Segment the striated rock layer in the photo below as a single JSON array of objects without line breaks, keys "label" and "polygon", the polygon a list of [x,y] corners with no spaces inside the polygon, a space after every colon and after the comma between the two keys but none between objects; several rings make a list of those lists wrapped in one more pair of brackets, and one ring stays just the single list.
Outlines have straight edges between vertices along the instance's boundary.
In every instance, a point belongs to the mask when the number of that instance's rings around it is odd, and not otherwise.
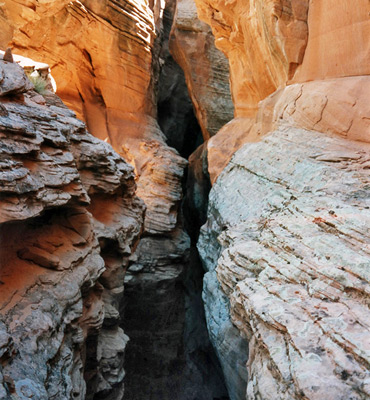
[{"label": "striated rock layer", "polygon": [[2,246],[0,276],[0,397],[6,399],[35,398],[39,399],[92,398],[116,399],[123,396],[123,356],[128,339],[119,326],[118,306],[123,292],[123,278],[129,257],[142,229],[144,205],[136,196],[133,169],[106,144],[90,135],[81,121],[52,93],[45,93],[43,106],[20,66],[0,60],[1,204],[1,222],[0,229]]},{"label": "striated rock layer", "polygon": [[237,117],[253,115],[257,107],[257,103],[292,78],[297,67],[302,62],[307,42],[308,33],[307,18],[309,0],[275,0],[267,1],[261,0],[233,1],[223,0],[195,0],[200,18],[208,23],[211,27],[216,39],[215,45],[224,52],[229,59],[231,88],[235,109],[235,113]]},{"label": "striated rock layer", "polygon": [[197,118],[205,141],[216,134],[222,126],[233,118],[234,108],[231,98],[229,84],[229,74],[228,59],[214,46],[214,37],[209,26],[198,19],[196,6],[194,0],[178,0],[170,38],[170,50],[176,61],[181,67],[185,74],[188,90],[192,100]]},{"label": "striated rock layer", "polygon": [[356,140],[370,142],[370,111],[368,106],[370,53],[368,40],[370,25],[369,15],[370,5],[367,0],[360,0],[354,9],[346,0],[322,2],[314,0],[310,1],[282,0],[267,1],[256,0],[240,1],[196,0],[199,17],[211,25],[216,40],[215,44],[229,58],[231,88],[236,117],[208,142],[208,161],[211,181],[214,182],[233,154],[243,143],[257,141],[262,136],[276,128],[282,120],[295,126],[327,133],[335,133]]},{"label": "striated rock layer", "polygon": [[89,0],[77,1],[21,1],[7,0],[0,5],[0,12],[4,29],[0,37],[0,46],[5,49],[9,43],[16,52],[49,64],[58,87],[58,94],[87,124],[93,135],[101,139],[108,139],[117,150],[122,142],[122,129],[126,136],[135,136],[147,128],[156,114],[155,81],[152,64],[154,43],[161,21],[162,3],[158,1],[150,2],[146,0],[94,1]]},{"label": "striated rock layer", "polygon": [[[125,270],[120,269],[113,232],[122,230],[117,219],[111,216],[119,212],[119,203],[98,193],[92,200],[89,210],[96,217],[96,229],[106,238],[100,242],[107,270],[100,279],[113,294],[104,295],[107,323],[116,327],[120,313],[122,317],[120,324],[130,336],[126,361],[127,369],[125,398],[176,398],[180,399],[224,397],[225,392],[222,375],[211,359],[203,370],[191,358],[197,358],[202,351],[207,361],[211,350],[203,320],[194,318],[194,328],[200,335],[199,339],[188,339],[192,344],[191,350],[184,340],[184,331],[188,330],[189,309],[185,295],[184,279],[189,267],[189,238],[183,229],[179,211],[182,197],[182,181],[187,163],[177,152],[166,144],[166,140],[189,154],[195,146],[184,137],[177,142],[177,134],[182,135],[197,127],[181,70],[172,65],[168,51],[168,39],[175,6],[174,1],[106,1],[97,3],[89,0],[66,2],[15,2],[10,0],[0,6],[7,23],[7,30],[0,39],[4,47],[10,40],[12,47],[29,56],[37,54],[37,58],[49,63],[58,88],[57,94],[83,118],[94,135],[109,142],[135,169],[138,196],[145,202],[146,212],[141,239],[130,256],[130,247],[120,242],[124,249],[124,266],[131,265],[125,280],[125,304],[120,304]],[[101,346],[97,336],[88,341],[89,354],[85,357],[92,360],[86,374],[91,395],[97,390],[99,398],[122,397],[122,393],[109,391],[109,385],[114,386],[114,380],[121,381],[123,376],[122,340],[114,340],[108,332],[104,340],[112,343],[113,348]],[[106,377],[103,381],[94,368],[98,363]],[[156,120],[157,97],[159,105],[159,124]],[[177,84],[171,75],[172,70],[178,75]],[[112,232],[106,229],[107,220],[112,224]],[[193,134],[195,142],[202,136]],[[183,121],[172,120],[173,114]],[[160,130],[159,125],[164,128],[166,136]],[[86,160],[92,156],[87,151]],[[170,110],[172,115],[163,114]],[[181,99],[174,99],[178,94]]]},{"label": "striated rock layer", "polygon": [[[251,1],[196,0],[199,16],[211,25],[218,47],[229,57],[232,94],[236,117],[209,140],[203,152],[212,185],[207,222],[202,229],[198,245],[206,271],[203,293],[210,336],[221,362],[232,399],[369,399],[369,327],[367,323],[369,276],[369,174],[370,110],[368,106],[369,80],[369,1],[360,0],[354,9],[347,1]],[[239,368],[247,361],[247,371]]]},{"label": "striated rock layer", "polygon": [[218,304],[212,296],[219,284],[230,302],[230,313],[232,322],[249,342],[248,384],[246,393],[231,398],[266,399],[369,399],[369,357],[370,329],[368,321],[370,246],[369,233],[369,177],[370,147],[359,143],[291,127],[282,127],[258,143],[245,145],[236,153],[211,190],[207,224],[202,229],[198,246],[207,270],[204,292],[209,327],[217,347],[222,353],[222,345],[228,338],[222,338],[223,317]]}]

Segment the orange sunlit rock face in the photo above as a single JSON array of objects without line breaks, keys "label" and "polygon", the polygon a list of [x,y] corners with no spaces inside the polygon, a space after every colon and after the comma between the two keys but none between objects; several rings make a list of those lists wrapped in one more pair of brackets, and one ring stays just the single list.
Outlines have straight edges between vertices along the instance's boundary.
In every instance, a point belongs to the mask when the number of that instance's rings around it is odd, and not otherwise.
[{"label": "orange sunlit rock face", "polygon": [[[250,0],[246,1],[196,0],[200,17],[211,25],[216,38],[216,45],[229,57],[231,87],[236,117],[244,117],[244,121],[239,119],[225,126],[208,144],[209,170],[213,183],[231,156],[243,143],[256,141],[282,123],[326,133],[333,133],[347,138],[366,142],[370,142],[370,111],[368,104],[370,61],[370,3],[365,0],[358,1],[355,7],[346,0],[313,1],[278,0],[270,1]],[[225,147],[228,142],[223,160],[220,157],[220,149]]]},{"label": "orange sunlit rock face", "polygon": [[86,121],[90,131],[97,137],[103,139],[109,138],[110,142],[118,148],[122,133],[133,135],[139,134],[147,124],[146,116],[155,116],[155,111],[152,84],[152,56],[151,51],[155,37],[155,17],[148,1],[125,1],[119,2],[107,1],[45,1],[41,3],[34,0],[20,1],[6,0],[1,6],[1,12],[4,17],[4,31],[0,37],[0,45],[4,50],[9,43],[15,52],[48,63],[58,86],[58,95]]},{"label": "orange sunlit rock face", "polygon": [[307,21],[308,0],[296,1],[271,0],[267,1],[258,0],[238,1],[216,0],[196,0],[200,18],[209,23],[216,38],[216,46],[224,52],[229,59],[230,65],[230,78],[236,116],[252,116],[257,108],[257,103],[275,90],[293,76],[297,66],[302,62],[308,36]]},{"label": "orange sunlit rock face", "polygon": [[309,38],[303,62],[296,74],[294,81],[301,82],[313,80],[364,75],[370,75],[370,13],[370,2],[366,0],[358,0],[354,3],[344,0],[311,0],[308,17],[309,31]]}]

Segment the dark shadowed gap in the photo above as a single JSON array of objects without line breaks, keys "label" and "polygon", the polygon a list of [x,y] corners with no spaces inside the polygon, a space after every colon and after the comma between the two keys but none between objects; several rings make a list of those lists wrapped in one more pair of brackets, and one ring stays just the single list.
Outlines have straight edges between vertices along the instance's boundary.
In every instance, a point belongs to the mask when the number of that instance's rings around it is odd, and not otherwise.
[{"label": "dark shadowed gap", "polygon": [[[134,260],[126,277],[124,302],[121,307],[122,325],[125,332],[130,338],[125,357],[125,368],[126,372],[124,400],[229,400],[221,367],[208,336],[202,297],[203,278],[204,272],[195,244],[199,233],[199,229],[205,219],[210,187],[209,177],[203,173],[204,155],[202,150],[193,153],[203,142],[201,130],[194,113],[182,70],[174,61],[168,50],[168,40],[173,19],[175,1],[168,2],[164,15],[164,28],[159,54],[161,68],[158,80],[158,100],[157,104],[158,122],[167,139],[167,144],[177,150],[182,157],[191,159],[191,165],[185,174],[183,189],[184,199],[179,215],[177,228],[163,237],[144,236],[139,246],[144,246],[150,260],[150,252],[163,253],[163,263],[151,266],[146,259],[146,266],[141,270],[133,271],[142,268],[139,260]],[[172,255],[166,261],[166,254],[173,252],[173,244],[178,250],[181,246],[184,227],[191,238],[191,246],[184,254]]]}]

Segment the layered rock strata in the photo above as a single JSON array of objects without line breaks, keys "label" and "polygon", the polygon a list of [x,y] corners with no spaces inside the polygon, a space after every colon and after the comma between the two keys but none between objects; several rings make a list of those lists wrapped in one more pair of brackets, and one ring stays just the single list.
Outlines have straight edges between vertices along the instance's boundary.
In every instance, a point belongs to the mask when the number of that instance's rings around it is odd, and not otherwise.
[{"label": "layered rock strata", "polygon": [[249,341],[248,383],[247,392],[237,398],[260,399],[365,399],[369,398],[369,357],[370,329],[368,325],[369,277],[367,268],[370,264],[369,241],[369,145],[291,127],[282,127],[258,143],[245,145],[237,152],[217,180],[211,191],[207,224],[202,229],[198,246],[203,260],[209,271],[206,275],[204,294],[210,331],[218,348],[228,339],[221,336],[224,319],[218,303],[211,294],[219,292],[219,284],[230,302],[230,313],[233,323]]},{"label": "layered rock strata", "polygon": [[117,150],[122,142],[122,130],[126,130],[126,136],[135,136],[150,127],[151,121],[156,115],[155,78],[153,74],[153,49],[156,36],[160,29],[163,1],[154,1],[122,0],[118,1],[108,0],[101,2],[87,0],[79,1],[53,1],[39,2],[35,0],[20,1],[7,0],[0,5],[4,29],[1,36],[0,46],[6,48],[9,44],[18,53],[50,64],[58,89],[58,94],[87,124],[92,134],[101,139],[108,139]]},{"label": "layered rock strata", "polygon": [[287,80],[292,79],[297,68],[302,62],[308,38],[308,27],[307,23],[309,0],[300,1],[294,0],[285,1],[281,0],[266,1],[260,0],[250,0],[243,2],[236,0],[231,1],[195,0],[198,10],[199,17],[211,26],[216,39],[215,45],[224,52],[229,60],[231,89],[235,108],[235,117],[254,115],[258,102],[273,92],[280,86],[286,84]]},{"label": "layered rock strata", "polygon": [[175,17],[170,38],[170,51],[176,61],[184,71],[187,85],[198,121],[202,130],[204,141],[213,136],[228,122],[234,117],[234,107],[231,97],[229,83],[229,72],[228,59],[214,46],[214,37],[209,26],[198,19],[196,6],[194,0],[178,0]]},{"label": "layered rock strata", "polygon": [[123,277],[130,255],[142,228],[144,205],[136,196],[133,169],[106,144],[90,135],[81,121],[52,93],[45,93],[43,105],[21,68],[16,64],[0,61],[1,112],[0,116],[1,144],[1,236],[2,250],[1,259],[0,388],[1,398],[7,399],[118,398],[123,394],[123,356],[128,339],[119,326],[118,306],[123,290]]},{"label": "layered rock strata", "polygon": [[199,17],[211,25],[215,39],[215,45],[225,53],[229,60],[232,98],[235,104],[235,118],[208,142],[208,163],[212,182],[214,182],[233,154],[243,143],[258,141],[260,137],[273,130],[284,120],[295,126],[327,133],[335,133],[356,140],[369,142],[370,133],[368,100],[369,51],[367,38],[370,30],[369,14],[370,4],[365,0],[359,1],[355,9],[345,0],[322,3],[318,1],[268,1],[253,0],[245,2],[231,1],[196,0]]},{"label": "layered rock strata", "polygon": [[[370,3],[361,0],[355,10],[345,1],[323,3],[318,1],[227,1],[197,0],[198,13],[212,28],[218,46],[229,58],[232,90],[236,117],[209,140],[205,150],[210,179],[214,186],[210,195],[208,220],[202,231],[198,247],[207,271],[203,295],[210,334],[222,364],[231,397],[241,399],[287,399],[304,398],[367,399],[369,330],[362,317],[366,315],[369,255],[368,250],[368,163],[370,132],[368,42]],[[235,362],[243,363],[243,358],[230,356],[229,348],[237,349],[248,361],[248,373],[235,367]],[[237,327],[245,341],[238,336],[226,331],[231,326]],[[243,379],[248,388],[243,391]],[[244,348],[248,342],[249,354]]]},{"label": "layered rock strata", "polygon": [[[225,393],[221,375],[214,374],[214,390],[202,381],[201,372],[190,373],[187,354],[183,342],[186,319],[185,289],[182,281],[188,264],[189,239],[183,230],[178,211],[182,195],[182,179],[187,162],[164,142],[175,143],[179,132],[182,136],[178,148],[189,154],[193,148],[184,137],[194,126],[198,132],[182,73],[170,58],[167,44],[175,2],[106,1],[98,5],[91,1],[52,3],[29,2],[25,4],[9,0],[0,7],[7,18],[8,32],[3,34],[15,49],[22,49],[22,53],[31,56],[37,52],[37,58],[49,63],[57,84],[58,94],[83,118],[94,135],[107,140],[135,167],[138,194],[146,204],[147,208],[142,239],[130,261],[132,265],[126,280],[127,305],[119,308],[126,321],[122,322],[131,338],[127,361],[128,368],[126,397],[153,396],[163,399],[172,379],[180,398],[189,396],[222,397]],[[112,275],[101,277],[113,293],[122,293],[123,274],[115,258],[115,248],[107,238],[103,256]],[[102,222],[108,220],[110,212],[118,207],[112,202],[98,196],[91,206]],[[122,363],[116,366],[101,360],[107,379],[122,378]],[[109,303],[105,310],[112,325],[117,321],[117,297],[104,296]],[[87,374],[91,386],[98,385],[102,397],[109,394],[92,367]],[[112,353],[111,348],[104,349],[91,340],[92,360],[96,354]],[[147,303],[152,305],[153,324],[149,322],[140,327],[141,316],[147,315]],[[164,85],[159,90],[159,121],[167,136],[163,135],[155,119],[156,113],[158,85]],[[164,318],[169,308],[175,310],[159,332],[156,321]],[[197,347],[210,347],[203,326],[202,337]],[[166,102],[171,104],[171,112],[176,118],[175,124],[168,118]],[[148,372],[139,361],[144,355],[153,373]],[[182,99],[176,109],[174,99],[180,93]],[[180,77],[174,89],[173,70]],[[160,372],[154,373],[158,362],[162,362]],[[96,227],[107,234],[103,224]],[[143,344],[142,337],[151,338]],[[143,380],[149,383],[145,388],[142,384]],[[163,356],[161,361],[157,359],[159,353]],[[194,142],[199,139],[196,131]],[[178,127],[181,118],[183,127]],[[148,248],[154,254],[148,255]],[[209,372],[215,367],[209,366]]]}]

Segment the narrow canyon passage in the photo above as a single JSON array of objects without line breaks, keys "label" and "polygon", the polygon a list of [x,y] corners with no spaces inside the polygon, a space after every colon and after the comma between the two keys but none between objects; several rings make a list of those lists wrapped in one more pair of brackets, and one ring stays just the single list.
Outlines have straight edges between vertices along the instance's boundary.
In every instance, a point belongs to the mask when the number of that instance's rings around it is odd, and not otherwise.
[{"label": "narrow canyon passage", "polygon": [[370,1],[326,0],[0,0],[0,400],[370,400],[370,180],[370,71],[369,67]]},{"label": "narrow canyon passage", "polygon": [[[176,187],[182,201],[176,205],[177,223],[169,229],[149,230],[143,234],[125,276],[125,293],[121,309],[122,327],[130,338],[125,355],[125,400],[149,399],[154,400],[220,400],[229,399],[225,384],[222,369],[208,336],[202,298],[203,278],[204,272],[196,246],[200,225],[205,222],[210,182],[205,175],[203,183],[194,180],[194,166],[191,162],[183,171],[181,180]],[[164,9],[162,31],[154,47],[158,52],[158,57],[161,61],[157,86],[157,106],[158,124],[165,136],[167,144],[177,150],[180,156],[186,159],[204,142],[202,132],[194,112],[183,70],[174,60],[169,50],[176,6],[176,1],[168,1]],[[172,179],[170,170],[174,167],[170,164],[162,177],[164,184]],[[202,185],[200,192],[195,195],[194,184]],[[163,195],[159,189],[158,196]],[[177,162],[175,157],[172,162]]]},{"label": "narrow canyon passage", "polygon": [[[177,187],[182,200],[177,209],[177,222],[174,228],[166,231],[143,234],[125,276],[125,290],[123,304],[121,309],[122,327],[130,338],[125,355],[125,392],[124,399],[131,400],[141,399],[162,400],[223,400],[228,398],[221,367],[208,337],[202,299],[203,276],[204,272],[195,246],[201,224],[196,216],[201,210],[190,210],[189,195],[195,181],[191,179],[193,173],[188,166],[184,169],[182,180]],[[194,113],[183,73],[168,51],[168,41],[173,18],[173,10],[166,8],[164,12],[164,34],[161,54],[165,60],[160,73],[158,85],[158,123],[166,138],[167,144],[176,149],[182,157],[187,158],[203,141],[201,130]],[[205,180],[205,191],[198,200],[203,202],[203,220],[210,184]]]}]

